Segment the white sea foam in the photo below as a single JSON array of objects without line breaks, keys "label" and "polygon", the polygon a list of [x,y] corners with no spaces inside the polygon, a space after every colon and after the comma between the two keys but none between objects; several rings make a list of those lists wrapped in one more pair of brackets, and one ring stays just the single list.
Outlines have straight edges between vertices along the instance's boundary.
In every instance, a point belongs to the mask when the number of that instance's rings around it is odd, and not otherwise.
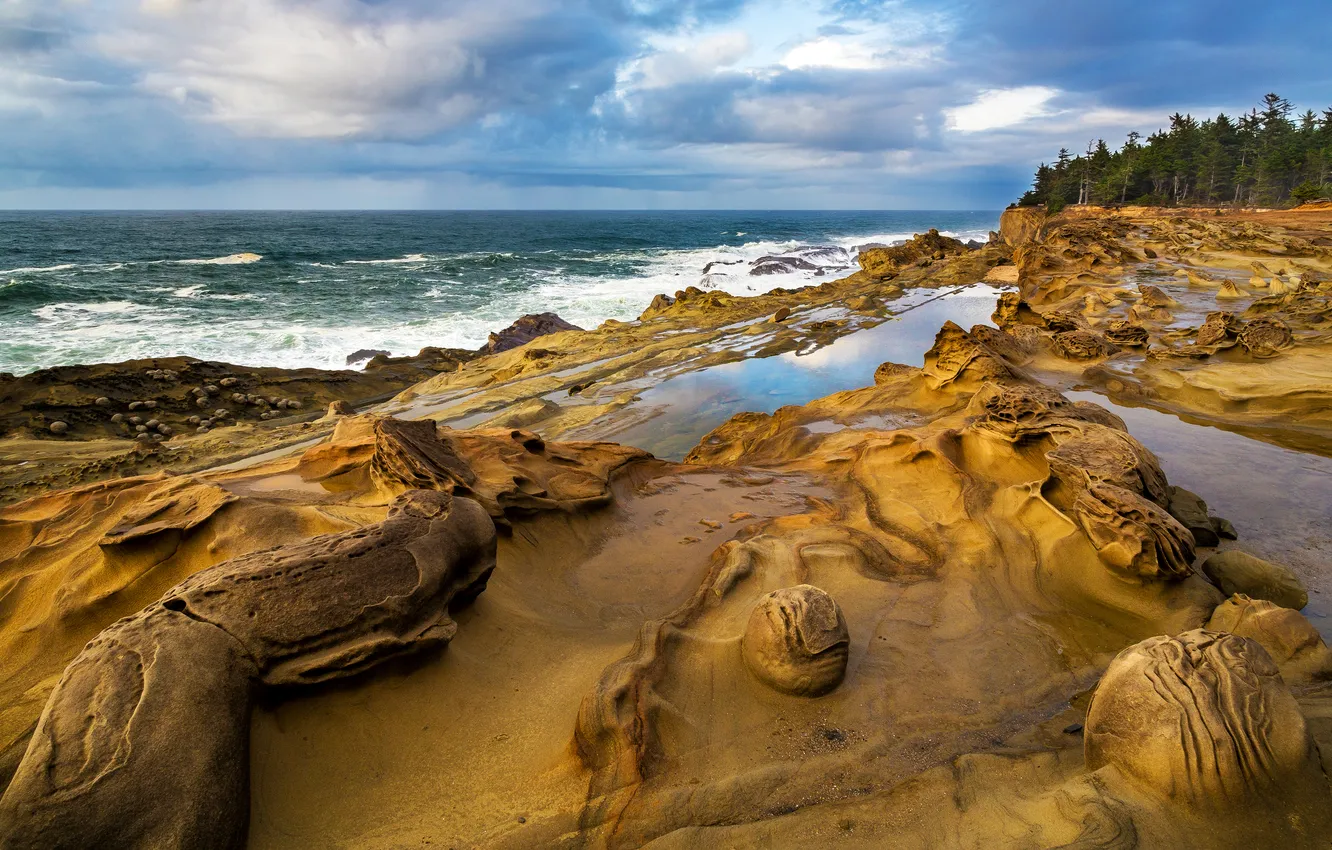
[{"label": "white sea foam", "polygon": [[[737,295],[761,294],[775,287],[795,288],[837,279],[856,270],[854,247],[872,242],[890,244],[911,238],[912,232],[863,234],[815,241],[755,241],[693,249],[561,250],[557,268],[539,268],[551,264],[548,255],[536,263],[507,264],[479,285],[473,273],[455,279],[458,266],[487,269],[494,258],[513,258],[509,252],[414,254],[390,259],[300,264],[329,271],[289,276],[286,280],[304,287],[345,287],[350,298],[381,299],[377,309],[313,315],[296,300],[276,300],[265,290],[252,293],[216,293],[186,277],[172,286],[139,289],[132,299],[78,304],[76,294],[32,311],[35,321],[14,328],[10,340],[15,350],[40,351],[40,360],[0,361],[0,370],[25,371],[55,363],[93,363],[154,356],[183,355],[258,366],[345,368],[346,354],[361,348],[382,348],[396,355],[413,354],[426,346],[477,348],[494,332],[526,313],[551,311],[580,326],[591,329],[607,319],[634,321],[655,295],[703,285]],[[823,273],[808,269],[761,276],[748,274],[759,257],[788,254],[819,243],[847,251],[808,255]],[[155,261],[188,265],[221,265],[260,255],[233,255],[205,261]],[[207,303],[263,301],[263,311],[244,306],[206,308]],[[985,238],[984,232],[942,232],[961,239]],[[458,313],[459,298],[473,305],[484,294],[483,302]],[[383,271],[351,272],[354,266],[381,266]],[[713,262],[730,264],[714,266],[704,282],[704,267]],[[334,278],[330,270],[342,267],[346,273]],[[373,279],[374,289],[357,288]],[[608,276],[607,267],[623,270]]]},{"label": "white sea foam", "polygon": [[39,267],[23,267],[5,270],[0,270],[0,275],[9,274],[31,274],[72,270],[78,268],[78,264],[60,264],[58,265]]},{"label": "white sea foam", "polygon": [[219,257],[206,259],[184,259],[161,262],[169,262],[181,265],[240,265],[256,263],[263,259],[262,255],[246,252]]},{"label": "white sea foam", "polygon": [[348,260],[344,263],[348,265],[386,265],[409,264],[416,264],[428,262],[429,258],[422,254],[411,254],[403,257],[388,259]]}]

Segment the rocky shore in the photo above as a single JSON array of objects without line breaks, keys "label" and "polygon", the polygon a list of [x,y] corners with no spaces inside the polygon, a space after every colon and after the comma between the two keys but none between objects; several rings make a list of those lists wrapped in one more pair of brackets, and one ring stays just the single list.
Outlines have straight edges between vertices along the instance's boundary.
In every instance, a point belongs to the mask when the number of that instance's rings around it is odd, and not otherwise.
[{"label": "rocky shore", "polygon": [[[109,847],[904,847],[1324,847],[1332,837],[1332,660],[1319,627],[1332,586],[1332,549],[1321,492],[1297,492],[1282,536],[1243,492],[1292,487],[1269,457],[1312,468],[1331,455],[1332,209],[1266,213],[1013,208],[986,246],[968,246],[935,233],[861,253],[857,273],[816,286],[746,298],[694,287],[658,297],[637,321],[580,330],[535,317],[481,354],[431,351],[404,361],[377,355],[363,371],[300,375],[181,360],[38,373],[3,385],[4,475],[0,547],[0,848]],[[1139,412],[1252,447],[1209,469],[1179,463],[1180,442],[1137,427]],[[913,350],[920,318],[954,315],[979,296],[990,321],[936,321]]]}]

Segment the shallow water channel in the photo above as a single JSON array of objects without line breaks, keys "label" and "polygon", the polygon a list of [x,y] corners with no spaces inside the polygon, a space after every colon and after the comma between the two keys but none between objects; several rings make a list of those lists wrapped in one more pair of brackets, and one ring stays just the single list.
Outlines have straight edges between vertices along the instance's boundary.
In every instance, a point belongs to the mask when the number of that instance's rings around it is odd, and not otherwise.
[{"label": "shallow water channel", "polygon": [[1237,548],[1291,567],[1310,590],[1310,602],[1304,612],[1328,640],[1332,641],[1332,477],[1332,458],[1295,451],[1211,426],[1190,423],[1174,415],[1147,408],[1122,406],[1095,392],[1065,392],[1069,398],[1097,403],[1123,418],[1131,434],[1157,455],[1170,482],[1196,492],[1207,502],[1212,513],[1232,521],[1240,538],[1225,548]]},{"label": "shallow water channel", "polygon": [[645,449],[662,458],[680,460],[702,437],[735,414],[746,411],[770,413],[785,405],[801,405],[834,392],[872,385],[875,368],[887,360],[919,367],[942,325],[949,320],[967,329],[976,324],[989,324],[1000,290],[981,283],[942,293],[874,327],[845,336],[831,344],[808,352],[790,352],[770,357],[752,358],[675,376],[641,393],[637,406],[652,411],[651,417],[620,430],[596,436]]}]

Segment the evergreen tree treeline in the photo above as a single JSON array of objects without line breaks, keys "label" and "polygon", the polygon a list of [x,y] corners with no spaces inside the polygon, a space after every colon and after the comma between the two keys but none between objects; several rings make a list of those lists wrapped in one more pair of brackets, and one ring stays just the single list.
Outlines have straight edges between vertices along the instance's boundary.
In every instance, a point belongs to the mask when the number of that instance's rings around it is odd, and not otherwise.
[{"label": "evergreen tree treeline", "polygon": [[1156,131],[1143,142],[1139,133],[1130,133],[1124,145],[1113,153],[1103,140],[1089,142],[1084,155],[1072,156],[1063,148],[1054,164],[1040,164],[1032,188],[1020,198],[1019,206],[1045,204],[1052,213],[1069,204],[1093,204],[1281,206],[1332,197],[1332,108],[1324,109],[1320,117],[1310,110],[1295,116],[1293,104],[1276,94],[1266,94],[1260,107],[1234,119],[1224,114],[1199,122],[1190,115],[1172,114],[1169,129]]}]

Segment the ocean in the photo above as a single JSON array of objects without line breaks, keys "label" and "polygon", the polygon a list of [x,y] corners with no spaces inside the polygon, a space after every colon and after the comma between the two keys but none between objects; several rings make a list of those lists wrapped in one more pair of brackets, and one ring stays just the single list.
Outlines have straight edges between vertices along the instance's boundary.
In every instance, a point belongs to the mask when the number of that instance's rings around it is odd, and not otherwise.
[{"label": "ocean", "polygon": [[[958,238],[983,240],[998,223],[999,211],[745,212],[466,212],[0,212],[0,372],[23,374],[50,366],[181,355],[248,365],[345,368],[349,352],[378,348],[396,355],[413,354],[425,346],[475,348],[524,313],[551,311],[582,327],[636,318],[656,294],[695,285],[746,295],[833,279],[852,272],[858,245],[897,243],[931,227]],[[757,258],[793,252],[808,259],[798,268],[761,275],[749,274]],[[840,250],[809,251],[812,245]]]}]

